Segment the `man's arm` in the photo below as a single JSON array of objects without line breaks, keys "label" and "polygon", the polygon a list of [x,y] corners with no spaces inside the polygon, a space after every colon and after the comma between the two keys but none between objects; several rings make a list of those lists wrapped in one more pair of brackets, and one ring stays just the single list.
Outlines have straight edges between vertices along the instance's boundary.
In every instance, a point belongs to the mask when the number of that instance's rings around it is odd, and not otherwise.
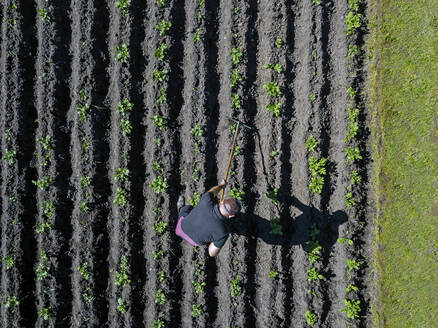
[{"label": "man's arm", "polygon": [[220,184],[216,186],[215,186],[208,190],[208,192],[212,193],[216,198],[218,194],[220,190],[221,190],[226,187],[226,183],[223,179]]},{"label": "man's arm", "polygon": [[216,247],[213,243],[214,242],[211,242],[208,248],[209,255],[212,257],[213,257],[217,256],[221,249],[221,248]]}]

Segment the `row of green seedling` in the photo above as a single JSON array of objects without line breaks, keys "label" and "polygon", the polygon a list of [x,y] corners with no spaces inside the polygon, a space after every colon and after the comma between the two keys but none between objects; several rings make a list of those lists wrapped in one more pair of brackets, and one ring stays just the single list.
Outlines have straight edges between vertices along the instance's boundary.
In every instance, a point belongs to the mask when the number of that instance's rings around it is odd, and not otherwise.
[{"label": "row of green seedling", "polygon": [[[119,208],[119,212],[121,216],[120,220],[123,225],[128,218],[129,214],[127,209],[128,199],[128,192],[126,185],[130,175],[130,171],[127,166],[128,160],[126,154],[122,152],[119,159],[120,166],[115,169],[114,182],[117,187],[113,201]],[[123,253],[119,259],[119,263],[118,270],[115,270],[114,280],[114,284],[118,289],[118,295],[116,309],[120,314],[126,314],[128,305],[126,300],[123,297],[123,290],[131,281],[128,274],[129,269],[127,256]],[[116,111],[120,118],[120,127],[123,138],[127,138],[132,132],[132,124],[130,120],[130,113],[134,110],[134,106],[128,97],[121,98],[117,105]],[[128,45],[126,43],[122,43],[116,47],[114,60],[121,63],[121,70],[126,69],[124,65],[128,63],[131,57]],[[130,0],[120,0],[114,3],[121,15],[121,19],[125,19],[130,7]],[[109,271],[114,272],[114,268]]]},{"label": "row of green seedling", "polygon": [[[324,178],[326,174],[326,167],[327,159],[323,157],[319,159],[315,158],[314,156],[310,156],[309,159],[308,166],[311,177],[311,179],[308,187],[311,192],[321,194],[324,184],[325,179]],[[306,140],[305,145],[309,153],[314,153],[318,145],[318,143],[314,136],[310,134],[310,137]]]},{"label": "row of green seedling", "polygon": [[[269,96],[271,97],[269,102],[264,109],[273,113],[275,117],[279,117],[281,112],[281,102],[278,98],[283,94],[280,86],[277,82],[273,81],[265,84],[263,86]],[[279,74],[283,72],[283,66],[279,63],[269,63],[264,65],[264,68],[271,70]],[[283,47],[283,42],[282,38],[278,37],[275,42],[275,47],[279,49]]]},{"label": "row of green seedling", "polygon": [[[165,86],[167,82],[169,72],[166,68],[165,61],[167,57],[168,47],[164,38],[172,26],[171,22],[164,19],[164,12],[167,0],[157,0],[157,4],[160,14],[160,18],[155,27],[156,30],[161,40],[156,49],[154,55],[157,60],[157,67],[153,72],[152,80],[157,86],[157,92],[154,107],[155,114],[152,117],[152,121],[158,131],[163,131],[167,124],[167,120],[162,113],[161,106],[165,106],[167,99],[167,92]],[[160,308],[166,304],[166,296],[164,290],[165,274],[160,265],[160,261],[164,258],[165,254],[162,248],[162,242],[163,236],[167,229],[168,223],[163,220],[162,209],[159,205],[153,211],[156,217],[153,227],[156,234],[159,238],[156,249],[152,250],[152,257],[157,263],[156,268],[160,268],[156,276],[157,286],[154,301],[156,305]],[[167,179],[165,175],[165,169],[159,158],[152,164],[152,168],[155,173],[155,177],[149,186],[157,196],[164,194],[168,188]],[[164,328],[165,326],[163,311],[159,310],[153,324],[153,328]],[[163,141],[159,136],[155,140],[156,146],[162,149]]]}]

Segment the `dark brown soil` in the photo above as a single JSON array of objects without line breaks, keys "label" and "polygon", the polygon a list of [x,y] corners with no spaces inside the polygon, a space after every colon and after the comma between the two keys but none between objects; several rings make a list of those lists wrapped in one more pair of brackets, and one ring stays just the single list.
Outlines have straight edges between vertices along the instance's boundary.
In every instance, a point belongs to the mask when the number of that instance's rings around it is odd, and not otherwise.
[{"label": "dark brown soil", "polygon": [[[160,8],[155,0],[133,0],[124,16],[112,1],[75,0],[65,1],[3,1],[0,5],[1,29],[0,76],[0,140],[3,158],[11,150],[16,152],[12,163],[1,160],[1,260],[11,254],[16,261],[10,269],[0,260],[1,276],[0,305],[0,327],[160,327],[159,321],[166,327],[307,327],[305,312],[310,311],[317,315],[315,327],[370,327],[370,271],[373,201],[369,188],[370,162],[365,95],[359,92],[351,101],[346,88],[363,89],[366,74],[363,56],[347,59],[348,44],[363,45],[363,30],[356,37],[346,37],[345,17],[349,9],[347,0],[321,0],[321,6],[310,1],[254,1],[224,0],[188,1],[169,0]],[[237,140],[240,151],[233,159],[228,187],[243,190],[243,213],[233,223],[233,232],[217,258],[209,258],[206,246],[195,249],[174,234],[177,218],[176,200],[181,193],[188,200],[216,184],[224,176],[232,138],[230,116],[252,125],[255,130],[240,129]],[[345,162],[346,108],[353,106],[361,109],[359,138],[355,140],[364,158],[353,165]],[[327,158],[327,172],[321,195],[310,192],[309,153],[304,143],[311,134],[320,142],[314,156]],[[278,118],[264,108],[271,100],[262,85],[275,80],[281,87],[281,113]],[[321,231],[316,237],[322,247],[321,258],[312,265],[305,250],[313,224]],[[357,205],[349,209],[344,202],[351,170],[356,169],[363,181],[353,189]],[[360,299],[360,318],[346,319],[344,299]],[[123,256],[127,256],[129,283],[122,287],[116,284]],[[166,192],[157,195],[149,186],[159,174],[168,179]],[[117,49],[124,42],[131,56],[125,64],[115,60]],[[162,37],[154,27],[162,18],[171,22],[171,29]],[[124,117],[117,110],[118,104],[127,97],[134,106]],[[278,216],[284,236],[270,234],[270,221]],[[232,64],[230,50],[241,45],[243,57],[237,65]],[[152,81],[154,69],[168,69],[168,77],[162,82]],[[154,52],[163,41],[169,46],[164,60],[158,60]],[[307,271],[313,266],[325,278],[309,283]],[[233,279],[240,279],[241,295],[231,297],[230,286]],[[126,190],[126,205],[115,204],[118,187]],[[160,220],[169,224],[165,233],[159,237],[153,227]],[[121,127],[122,118],[131,121],[132,131],[124,137]],[[231,88],[231,73],[236,67],[243,80]],[[349,271],[346,258],[362,262],[359,271]],[[33,181],[52,176],[54,182],[40,189]],[[278,188],[278,205],[274,205],[264,194]],[[280,63],[284,69],[281,74],[263,67],[269,63]],[[240,95],[241,109],[232,109],[231,93]],[[151,119],[158,114],[168,121],[162,130]],[[126,181],[115,179],[120,167],[130,170]],[[155,104],[161,88],[167,91],[167,99],[160,105]],[[202,137],[194,137],[190,130],[198,123],[203,129]],[[9,296],[16,296],[20,304],[12,308],[5,305]],[[202,292],[196,294],[193,281],[206,282]],[[201,305],[201,316],[192,317],[192,305]],[[155,302],[158,289],[165,293],[164,304]],[[90,105],[83,120],[77,111],[84,104]],[[39,280],[41,264],[49,268],[48,275]],[[87,262],[88,280],[77,268]],[[52,216],[44,212],[47,202],[54,204]],[[355,284],[360,290],[346,293],[347,284]],[[163,258],[155,260],[152,251],[163,250]],[[337,242],[339,237],[352,239],[353,245]],[[51,226],[39,234],[36,229],[46,222]],[[154,161],[163,165],[162,173],[153,168]],[[51,314],[47,321],[40,314],[44,308]],[[126,313],[120,313],[119,301],[126,304]],[[274,45],[277,37],[284,41],[279,49]],[[40,140],[49,137],[47,150]],[[40,9],[45,9],[49,17],[44,20]],[[268,276],[270,271],[278,272],[276,279]],[[193,39],[199,28],[200,42]],[[83,177],[89,177],[90,185],[84,184]]]}]

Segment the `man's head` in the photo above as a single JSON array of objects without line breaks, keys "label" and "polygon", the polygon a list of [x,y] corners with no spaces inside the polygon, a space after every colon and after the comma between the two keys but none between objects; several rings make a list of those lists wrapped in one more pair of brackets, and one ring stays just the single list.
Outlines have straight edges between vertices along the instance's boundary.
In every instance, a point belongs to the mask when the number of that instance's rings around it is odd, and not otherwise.
[{"label": "man's head", "polygon": [[219,206],[219,210],[221,214],[225,217],[231,218],[238,214],[241,210],[241,206],[240,201],[234,198],[227,198],[222,201]]}]

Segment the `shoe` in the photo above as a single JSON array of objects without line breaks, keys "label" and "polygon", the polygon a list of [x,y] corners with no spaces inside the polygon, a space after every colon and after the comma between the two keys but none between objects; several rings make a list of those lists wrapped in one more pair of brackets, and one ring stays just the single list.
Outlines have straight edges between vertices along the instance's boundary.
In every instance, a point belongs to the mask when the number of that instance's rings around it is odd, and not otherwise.
[{"label": "shoe", "polygon": [[177,202],[177,207],[178,213],[179,213],[181,209],[185,204],[185,200],[183,195],[180,195]]}]

